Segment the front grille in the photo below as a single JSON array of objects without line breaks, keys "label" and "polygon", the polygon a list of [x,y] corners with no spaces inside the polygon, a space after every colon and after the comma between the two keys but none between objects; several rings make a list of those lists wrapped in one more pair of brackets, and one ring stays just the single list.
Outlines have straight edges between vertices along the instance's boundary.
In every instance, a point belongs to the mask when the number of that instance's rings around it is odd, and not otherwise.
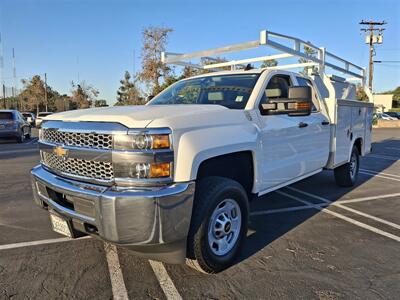
[{"label": "front grille", "polygon": [[100,149],[112,149],[112,145],[113,143],[111,134],[84,133],[74,132],[65,132],[52,129],[43,129],[41,133],[40,139],[45,142],[60,144],[70,146],[71,146]]},{"label": "front grille", "polygon": [[113,167],[111,162],[107,162],[86,160],[81,159],[71,158],[64,159],[60,158],[54,154],[46,152],[42,152],[42,163],[51,169],[57,172],[61,172],[69,174],[95,179],[106,180],[112,180],[114,176]]}]

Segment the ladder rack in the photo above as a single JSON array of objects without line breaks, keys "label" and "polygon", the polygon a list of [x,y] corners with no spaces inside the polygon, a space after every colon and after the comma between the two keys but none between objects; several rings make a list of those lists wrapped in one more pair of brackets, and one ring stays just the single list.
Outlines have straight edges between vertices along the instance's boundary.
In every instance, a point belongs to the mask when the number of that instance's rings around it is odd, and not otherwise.
[{"label": "ladder rack", "polygon": [[[317,66],[319,73],[325,73],[325,68],[328,67],[351,77],[346,81],[361,80],[361,85],[365,84],[366,71],[365,69],[335,55],[329,52],[323,47],[318,47],[311,43],[297,38],[265,30],[261,31],[258,40],[211,49],[183,54],[177,53],[163,52],[161,58],[162,62],[166,64],[172,64],[213,71],[219,71],[220,68],[229,67],[233,70],[239,65],[243,65],[251,63],[297,57],[305,59],[307,62],[303,63],[289,64],[285,64],[272,67],[267,67],[267,69],[289,69],[313,66]],[[212,56],[224,53],[235,52],[259,47],[264,46],[270,47],[281,52],[277,54],[223,62],[217,62],[205,65],[191,63],[189,59],[194,59],[198,58],[202,59],[206,58],[212,61]],[[308,55],[302,51],[304,45],[314,50],[317,55],[316,57]],[[272,38],[284,40],[293,44],[292,48],[271,39]],[[336,63],[328,62],[326,59],[332,59]]]}]

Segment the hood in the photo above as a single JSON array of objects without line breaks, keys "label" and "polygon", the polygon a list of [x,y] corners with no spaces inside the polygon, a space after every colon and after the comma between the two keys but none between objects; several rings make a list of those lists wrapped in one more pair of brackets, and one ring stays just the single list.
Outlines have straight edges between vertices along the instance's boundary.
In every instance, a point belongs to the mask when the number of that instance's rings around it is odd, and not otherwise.
[{"label": "hood", "polygon": [[173,120],[179,120],[184,121],[188,126],[193,120],[200,119],[206,122],[214,119],[213,115],[229,111],[234,111],[218,105],[147,105],[145,106],[121,106],[101,108],[75,110],[53,114],[42,119],[47,120],[51,120],[72,121],[76,122],[83,121],[111,122],[119,123],[129,128],[144,128],[150,125],[156,127],[173,127]]}]

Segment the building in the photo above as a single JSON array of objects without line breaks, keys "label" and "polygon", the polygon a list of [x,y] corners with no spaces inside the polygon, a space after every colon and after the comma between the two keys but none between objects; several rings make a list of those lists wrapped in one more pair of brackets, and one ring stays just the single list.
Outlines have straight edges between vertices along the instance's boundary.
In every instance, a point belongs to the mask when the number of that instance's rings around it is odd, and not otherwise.
[{"label": "building", "polygon": [[393,104],[393,94],[374,94],[373,97],[375,111],[380,113],[383,112],[387,111],[391,109]]}]

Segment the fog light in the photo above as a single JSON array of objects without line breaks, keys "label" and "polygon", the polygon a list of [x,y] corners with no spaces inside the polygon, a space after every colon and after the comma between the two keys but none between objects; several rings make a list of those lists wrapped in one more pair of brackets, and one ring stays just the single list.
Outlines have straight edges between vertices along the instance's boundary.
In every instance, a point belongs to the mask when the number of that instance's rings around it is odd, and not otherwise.
[{"label": "fog light", "polygon": [[129,175],[129,176],[133,178],[145,179],[146,178],[154,178],[169,177],[171,174],[171,168],[170,163],[138,163],[133,165],[132,166],[130,170]]}]

